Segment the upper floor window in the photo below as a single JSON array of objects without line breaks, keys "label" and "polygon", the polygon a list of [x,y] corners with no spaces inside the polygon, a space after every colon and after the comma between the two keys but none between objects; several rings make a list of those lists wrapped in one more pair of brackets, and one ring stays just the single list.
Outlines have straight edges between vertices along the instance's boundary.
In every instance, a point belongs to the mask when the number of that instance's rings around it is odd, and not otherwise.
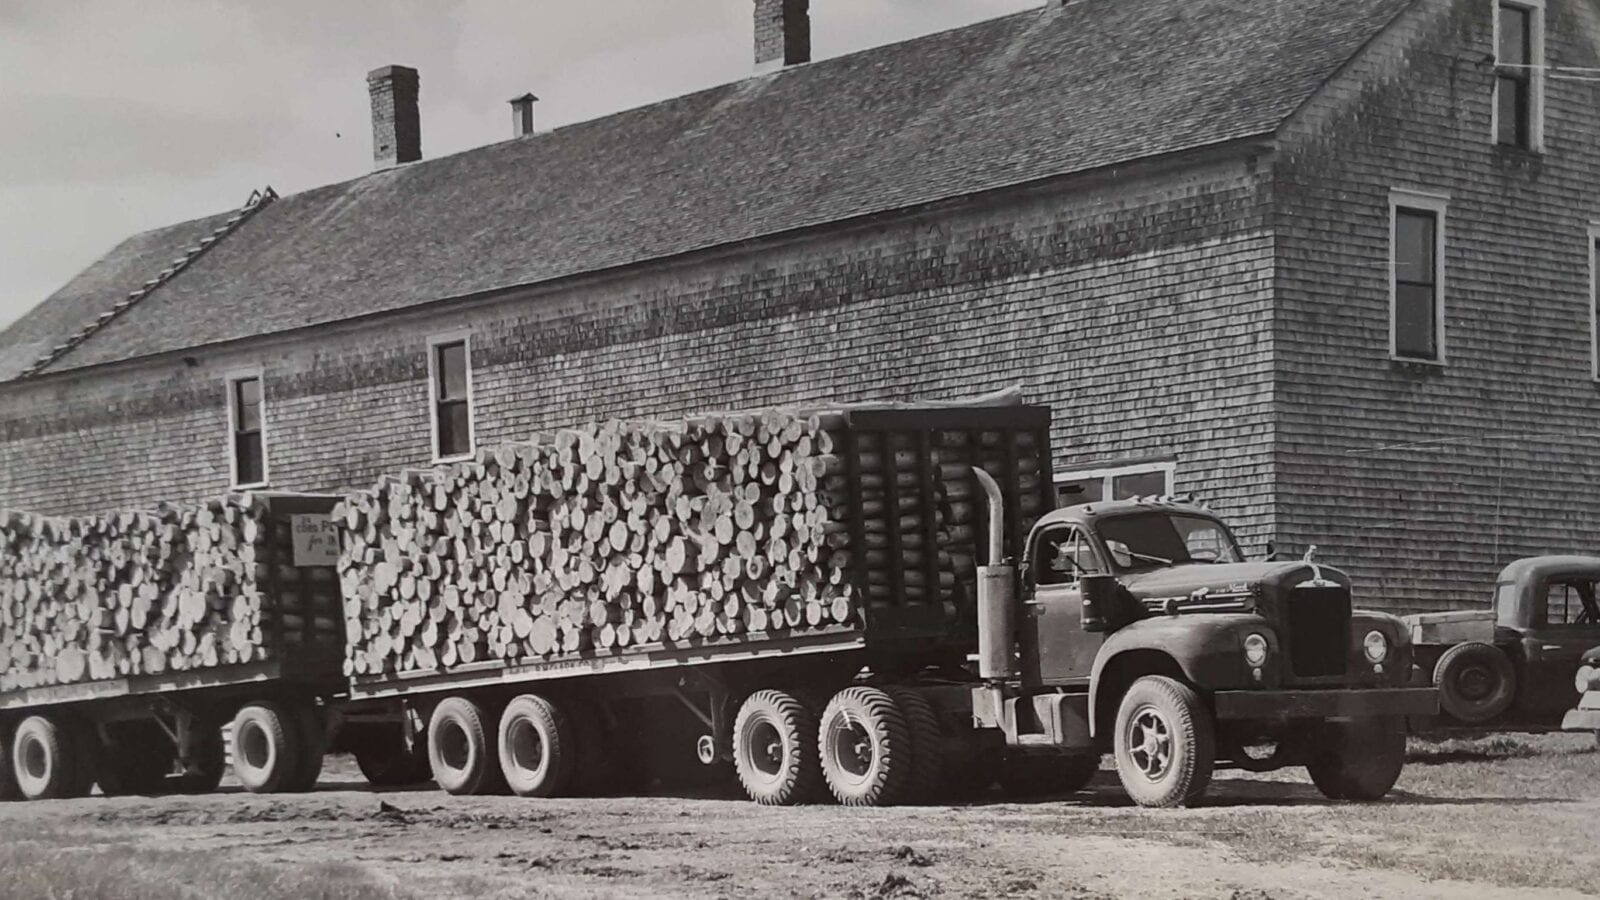
[{"label": "upper floor window", "polygon": [[1498,144],[1536,150],[1541,144],[1543,90],[1543,0],[1502,1],[1497,3],[1495,24],[1496,66],[1494,112],[1495,139]]},{"label": "upper floor window", "polygon": [[473,452],[470,357],[467,338],[438,339],[430,344],[430,378],[432,398],[432,418],[435,460],[445,460],[467,456]]},{"label": "upper floor window", "polygon": [[1588,243],[1590,259],[1590,277],[1591,351],[1591,371],[1593,379],[1600,380],[1600,224],[1591,224],[1588,233]]},{"label": "upper floor window", "polygon": [[236,487],[259,487],[267,483],[264,429],[264,407],[261,377],[257,374],[232,377],[228,380],[232,483]]},{"label": "upper floor window", "polygon": [[1056,476],[1058,505],[1062,506],[1150,496],[1162,496],[1173,494],[1173,480],[1176,464],[1170,461],[1127,465],[1062,473]]},{"label": "upper floor window", "polygon": [[1447,197],[1396,191],[1391,194],[1391,354],[1394,358],[1411,361],[1440,362],[1444,361],[1444,240]]}]

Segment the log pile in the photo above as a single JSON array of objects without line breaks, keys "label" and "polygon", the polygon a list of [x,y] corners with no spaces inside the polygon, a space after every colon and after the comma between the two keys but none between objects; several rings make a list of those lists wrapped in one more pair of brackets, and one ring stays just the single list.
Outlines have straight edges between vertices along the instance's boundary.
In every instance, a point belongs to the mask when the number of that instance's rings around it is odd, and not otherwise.
[{"label": "log pile", "polygon": [[950,617],[969,603],[986,508],[970,466],[978,465],[1034,494],[1017,511],[1035,517],[1040,474],[1030,434],[971,431],[880,432],[852,435],[853,460],[844,458],[845,414],[770,409],[759,413],[726,413],[678,422],[609,422],[479,451],[473,460],[406,472],[348,497],[333,512],[342,536],[339,568],[347,634],[346,675],[373,676],[683,644],[734,636],[756,639],[833,626],[860,627],[874,607],[934,604]]},{"label": "log pile", "polygon": [[148,512],[128,512],[96,517],[50,517],[0,510],[0,691],[260,661],[269,655],[271,642],[264,639],[263,625],[287,625],[292,641],[321,631],[338,639],[331,570],[324,570],[330,590],[296,592],[294,585],[323,578],[315,570],[299,570],[288,563],[288,523],[271,519],[267,500],[252,494],[232,494],[187,507],[163,506]]},{"label": "log pile", "polygon": [[607,652],[741,634],[759,635],[858,622],[855,589],[846,575],[845,526],[830,515],[823,483],[842,469],[830,435],[818,417],[772,411],[667,423],[609,422],[479,452],[475,459],[385,479],[372,490],[353,494],[333,512],[344,532],[340,568],[346,616],[348,675],[449,668],[491,660],[539,659],[584,651]]}]

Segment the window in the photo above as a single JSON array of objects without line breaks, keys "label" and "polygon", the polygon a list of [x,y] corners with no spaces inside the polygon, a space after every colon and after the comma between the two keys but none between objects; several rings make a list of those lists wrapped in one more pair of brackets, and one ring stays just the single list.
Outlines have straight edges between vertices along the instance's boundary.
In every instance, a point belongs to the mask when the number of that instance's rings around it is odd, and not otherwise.
[{"label": "window", "polygon": [[1125,499],[1144,496],[1171,495],[1175,466],[1174,462],[1161,462],[1089,470],[1059,474],[1056,478],[1058,505],[1062,506]]},{"label": "window", "polygon": [[430,344],[430,379],[431,383],[434,450],[436,460],[456,459],[471,454],[473,449],[470,370],[470,358],[467,338],[438,339]]},{"label": "window", "polygon": [[1541,144],[1543,88],[1543,0],[1519,0],[1519,2],[1498,2],[1496,9],[1495,32],[1495,76],[1494,119],[1495,139],[1498,144],[1534,150]]},{"label": "window", "polygon": [[264,431],[264,408],[262,392],[262,380],[259,374],[235,376],[227,380],[230,430],[232,483],[236,487],[259,487],[267,483]]},{"label": "window", "polygon": [[1600,608],[1596,607],[1595,583],[1584,579],[1570,580],[1563,579],[1549,583],[1546,594],[1546,605],[1545,624],[1555,626],[1593,626],[1600,622]]},{"label": "window", "polygon": [[1591,349],[1592,377],[1600,381],[1600,224],[1592,224],[1589,229],[1588,240],[1591,268],[1590,300],[1591,326]]},{"label": "window", "polygon": [[1395,190],[1391,196],[1391,357],[1408,361],[1443,362],[1445,357],[1443,334],[1445,285],[1444,272],[1444,247],[1447,197]]},{"label": "window", "polygon": [[1077,528],[1058,528],[1046,532],[1039,540],[1035,572],[1037,585],[1065,584],[1078,581],[1081,574],[1094,574],[1103,571],[1090,541]]}]

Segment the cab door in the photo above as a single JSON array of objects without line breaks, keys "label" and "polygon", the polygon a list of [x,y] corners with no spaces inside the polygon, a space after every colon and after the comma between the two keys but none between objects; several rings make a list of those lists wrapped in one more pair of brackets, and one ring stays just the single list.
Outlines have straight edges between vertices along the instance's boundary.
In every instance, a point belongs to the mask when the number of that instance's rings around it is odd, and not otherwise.
[{"label": "cab door", "polygon": [[1518,643],[1516,651],[1521,657],[1519,669],[1518,706],[1524,715],[1553,718],[1576,704],[1578,695],[1572,681],[1584,652],[1600,645],[1600,600],[1595,579],[1585,576],[1554,576],[1540,586],[1532,604],[1530,620]]},{"label": "cab door", "polygon": [[1076,526],[1062,525],[1038,531],[1028,557],[1031,589],[1025,599],[1019,628],[1024,686],[1087,684],[1103,638],[1099,633],[1085,632],[1082,627],[1082,594],[1079,582],[1082,575],[1106,571],[1091,542]]}]

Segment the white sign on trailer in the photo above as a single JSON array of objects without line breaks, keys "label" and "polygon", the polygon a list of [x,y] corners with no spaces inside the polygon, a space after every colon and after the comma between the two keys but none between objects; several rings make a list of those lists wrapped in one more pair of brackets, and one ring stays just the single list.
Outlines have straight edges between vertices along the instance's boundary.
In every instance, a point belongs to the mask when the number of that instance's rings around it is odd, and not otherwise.
[{"label": "white sign on trailer", "polygon": [[291,516],[293,552],[293,565],[298,567],[317,566],[331,566],[337,564],[340,548],[338,531],[329,516],[318,514],[298,514]]}]

